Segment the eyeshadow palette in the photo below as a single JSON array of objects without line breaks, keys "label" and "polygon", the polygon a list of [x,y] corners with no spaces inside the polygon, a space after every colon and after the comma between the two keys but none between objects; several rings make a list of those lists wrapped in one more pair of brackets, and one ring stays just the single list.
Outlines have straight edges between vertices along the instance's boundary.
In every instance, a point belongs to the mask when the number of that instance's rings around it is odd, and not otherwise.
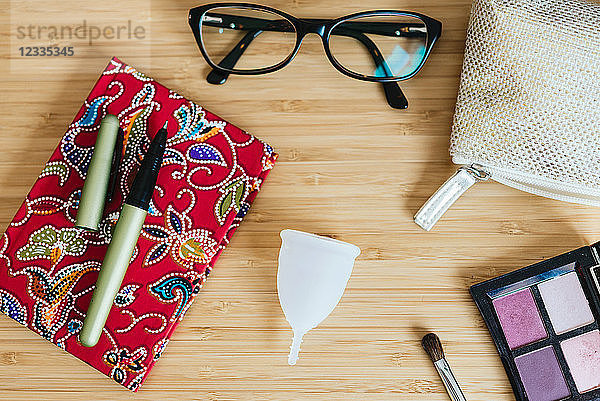
[{"label": "eyeshadow palette", "polygon": [[591,246],[579,249],[472,286],[470,291],[489,329],[518,400],[537,401],[579,400],[587,401],[600,399],[600,242]]}]

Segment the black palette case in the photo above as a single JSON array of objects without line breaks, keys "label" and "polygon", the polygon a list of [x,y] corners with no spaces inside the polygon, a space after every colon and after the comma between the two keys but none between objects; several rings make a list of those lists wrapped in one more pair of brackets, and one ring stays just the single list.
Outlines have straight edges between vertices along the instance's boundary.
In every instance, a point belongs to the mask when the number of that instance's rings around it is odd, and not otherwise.
[{"label": "black palette case", "polygon": [[[488,328],[509,378],[517,400],[539,401],[568,400],[600,400],[600,335],[599,331],[600,313],[600,243],[584,247],[529,266],[472,286],[470,292]],[[561,379],[545,377],[534,378],[527,374],[526,369],[532,370],[524,359],[532,359],[534,354],[543,350],[550,352],[550,347],[554,352],[557,364],[555,371],[562,371],[564,384],[547,385]],[[554,330],[557,323],[556,310],[564,307],[566,311],[570,303],[575,316],[564,316],[564,320],[577,319],[578,315],[586,316],[589,304],[589,319],[580,319],[580,323],[566,329]],[[537,306],[539,317],[522,302],[511,306],[509,297],[534,298],[529,303]],[[546,337],[529,335],[527,327],[537,328],[538,332],[545,329]],[[572,282],[568,290],[560,291],[560,281]],[[549,293],[560,299],[548,299]],[[529,336],[532,340],[522,339]],[[578,284],[582,287],[573,289]],[[598,383],[592,381],[597,377]]]}]

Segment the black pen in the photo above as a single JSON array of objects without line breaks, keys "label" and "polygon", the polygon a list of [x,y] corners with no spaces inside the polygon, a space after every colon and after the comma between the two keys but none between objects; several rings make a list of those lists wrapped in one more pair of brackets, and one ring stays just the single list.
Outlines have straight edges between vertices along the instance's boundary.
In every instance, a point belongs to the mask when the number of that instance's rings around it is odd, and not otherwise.
[{"label": "black pen", "polygon": [[104,327],[115,297],[120,288],[147,214],[159,171],[161,167],[167,139],[167,123],[157,132],[143,160],[121,212],[100,270],[95,289],[79,337],[81,344],[87,347],[92,347],[97,344]]}]

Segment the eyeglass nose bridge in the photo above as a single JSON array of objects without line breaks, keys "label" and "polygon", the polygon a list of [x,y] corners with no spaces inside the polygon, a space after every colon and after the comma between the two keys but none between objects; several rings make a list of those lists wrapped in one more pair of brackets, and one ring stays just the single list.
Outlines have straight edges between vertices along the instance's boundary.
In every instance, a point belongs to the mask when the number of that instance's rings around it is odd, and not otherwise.
[{"label": "eyeglass nose bridge", "polygon": [[322,38],[324,38],[326,27],[327,20],[321,19],[302,19],[300,20],[303,24],[298,28],[298,33],[301,41],[306,35],[312,33],[316,34]]}]

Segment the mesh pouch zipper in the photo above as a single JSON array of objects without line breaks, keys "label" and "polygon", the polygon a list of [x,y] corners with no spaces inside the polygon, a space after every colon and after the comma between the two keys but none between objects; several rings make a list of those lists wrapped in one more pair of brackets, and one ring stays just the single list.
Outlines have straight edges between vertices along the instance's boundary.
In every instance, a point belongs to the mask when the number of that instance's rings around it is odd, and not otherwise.
[{"label": "mesh pouch zipper", "polygon": [[455,174],[446,181],[426,202],[413,218],[420,227],[428,231],[432,229],[435,224],[452,205],[458,199],[475,183],[490,179],[514,188],[541,196],[562,201],[600,207],[600,191],[577,185],[561,183],[530,174],[518,172],[511,170],[474,164],[460,167]]}]

